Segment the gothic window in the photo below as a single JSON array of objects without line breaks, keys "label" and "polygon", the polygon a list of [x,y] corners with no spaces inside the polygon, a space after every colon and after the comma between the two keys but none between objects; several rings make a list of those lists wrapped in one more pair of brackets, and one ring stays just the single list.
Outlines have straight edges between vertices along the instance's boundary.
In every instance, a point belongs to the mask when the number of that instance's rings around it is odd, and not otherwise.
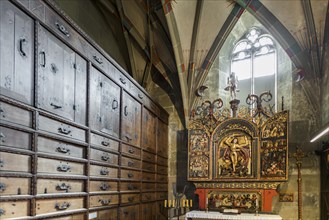
[{"label": "gothic window", "polygon": [[231,71],[236,73],[238,77],[238,88],[237,98],[241,100],[243,103],[249,93],[261,95],[262,92],[270,90],[273,96],[272,101],[268,104],[274,105],[276,98],[276,74],[277,70],[276,61],[276,47],[272,37],[259,28],[254,27],[247,31],[243,36],[235,45],[232,52],[231,63]]}]

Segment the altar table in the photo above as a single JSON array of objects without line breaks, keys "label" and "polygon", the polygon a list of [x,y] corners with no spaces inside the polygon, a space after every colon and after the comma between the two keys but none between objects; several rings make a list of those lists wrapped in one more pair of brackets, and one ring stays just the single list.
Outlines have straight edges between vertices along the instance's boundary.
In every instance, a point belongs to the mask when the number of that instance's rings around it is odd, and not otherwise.
[{"label": "altar table", "polygon": [[225,214],[218,212],[211,211],[207,212],[203,211],[190,211],[185,214],[185,220],[192,219],[212,219],[231,220],[282,220],[282,217],[278,215],[266,214],[260,214],[256,215],[253,213],[230,214]]}]

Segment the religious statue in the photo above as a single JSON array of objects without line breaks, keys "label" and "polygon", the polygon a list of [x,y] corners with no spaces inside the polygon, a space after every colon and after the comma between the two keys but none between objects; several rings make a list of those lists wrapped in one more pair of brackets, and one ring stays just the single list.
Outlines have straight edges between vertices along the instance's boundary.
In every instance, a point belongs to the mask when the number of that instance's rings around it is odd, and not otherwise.
[{"label": "religious statue", "polygon": [[231,100],[235,100],[236,98],[236,92],[240,92],[239,91],[237,88],[238,81],[238,77],[237,77],[235,72],[232,72],[229,76],[227,80],[227,88],[226,86],[224,90],[226,91],[230,91],[230,94]]}]

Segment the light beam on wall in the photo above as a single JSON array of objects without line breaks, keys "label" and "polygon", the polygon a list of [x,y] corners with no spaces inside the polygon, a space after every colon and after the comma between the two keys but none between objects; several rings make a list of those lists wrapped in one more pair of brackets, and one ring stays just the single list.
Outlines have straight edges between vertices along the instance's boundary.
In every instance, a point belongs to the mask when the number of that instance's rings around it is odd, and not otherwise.
[{"label": "light beam on wall", "polygon": [[312,138],[310,141],[310,142],[314,142],[323,136],[327,133],[329,132],[329,126],[323,130]]}]

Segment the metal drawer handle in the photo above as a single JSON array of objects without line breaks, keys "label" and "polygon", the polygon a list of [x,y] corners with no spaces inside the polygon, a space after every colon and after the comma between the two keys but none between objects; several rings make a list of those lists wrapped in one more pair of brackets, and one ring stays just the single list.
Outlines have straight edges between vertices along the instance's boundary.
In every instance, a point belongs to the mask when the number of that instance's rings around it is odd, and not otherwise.
[{"label": "metal drawer handle", "polygon": [[125,136],[127,140],[127,142],[129,142],[133,139],[131,138],[127,135],[125,135]]},{"label": "metal drawer handle", "polygon": [[6,185],[4,183],[0,183],[0,191],[4,192],[6,188]]},{"label": "metal drawer handle", "polygon": [[125,106],[124,109],[124,115],[127,116],[128,116],[128,114],[127,107],[129,106]]},{"label": "metal drawer handle", "polygon": [[117,109],[118,107],[118,101],[114,99],[112,103],[112,109]]},{"label": "metal drawer handle", "polygon": [[71,36],[70,35],[68,31],[64,26],[65,25],[60,24],[57,20],[55,23],[55,24],[57,27],[57,29],[67,37]]},{"label": "metal drawer handle", "polygon": [[62,126],[58,128],[58,131],[63,134],[67,135],[71,133],[72,132],[69,128],[69,126],[66,127]]},{"label": "metal drawer handle", "polygon": [[71,186],[65,183],[61,183],[63,184],[57,184],[56,189],[56,190],[60,191],[63,190],[69,191],[67,190],[71,189]]},{"label": "metal drawer handle", "polygon": [[57,167],[57,171],[63,172],[67,172],[72,168],[70,166],[65,164],[62,164]]},{"label": "metal drawer handle", "polygon": [[127,186],[128,190],[134,190],[138,188],[134,186],[135,185],[130,184]]},{"label": "metal drawer handle", "polygon": [[26,43],[26,39],[25,38],[21,38],[19,41],[19,52],[21,56],[25,57],[26,55],[26,54],[23,49],[23,44]]},{"label": "metal drawer handle", "polygon": [[120,80],[122,84],[126,84],[126,80],[124,78],[120,77]]},{"label": "metal drawer handle", "polygon": [[57,152],[64,153],[69,153],[70,151],[71,150],[67,148],[64,144],[59,144],[61,145],[57,147],[56,150]]},{"label": "metal drawer handle", "polygon": [[128,164],[129,168],[130,167],[134,166],[134,162],[133,161],[129,161]]},{"label": "metal drawer handle", "polygon": [[103,205],[109,205],[111,202],[110,198],[109,200],[101,200],[100,198],[99,202]]},{"label": "metal drawer handle", "polygon": [[100,174],[103,175],[108,175],[109,174],[109,170],[107,168],[103,168],[100,170]]},{"label": "metal drawer handle", "polygon": [[60,205],[57,201],[55,204],[55,209],[58,210],[65,210],[69,208],[71,204],[68,202],[64,202],[61,204]]},{"label": "metal drawer handle", "polygon": [[107,161],[111,158],[107,155],[102,155],[101,158],[103,161]]},{"label": "metal drawer handle", "polygon": [[0,159],[0,167],[4,167],[4,163],[3,159]]},{"label": "metal drawer handle", "polygon": [[103,141],[100,143],[104,146],[109,146],[110,144],[110,142],[104,140],[105,141]]},{"label": "metal drawer handle", "polygon": [[1,216],[5,214],[5,210],[1,208],[0,209],[0,216]]},{"label": "metal drawer handle", "polygon": [[110,189],[112,187],[108,184],[106,183],[101,183],[100,188],[101,190],[106,191]]},{"label": "metal drawer handle", "polygon": [[0,105],[0,115],[3,115],[1,116],[5,118],[5,113],[4,115],[5,112],[3,108],[2,109]]},{"label": "metal drawer handle", "polygon": [[57,73],[58,69],[55,63],[51,63],[51,70],[53,73]]},{"label": "metal drawer handle", "polygon": [[143,99],[143,96],[140,94],[138,94],[138,97],[141,99]]},{"label": "metal drawer handle", "polygon": [[42,57],[42,59],[39,59],[43,61],[41,64],[42,67],[46,67],[46,55],[45,51],[41,51],[40,54]]},{"label": "metal drawer handle", "polygon": [[1,131],[0,134],[0,139],[3,144],[5,141],[5,137],[6,137]]},{"label": "metal drawer handle", "polygon": [[135,201],[134,200],[134,197],[128,197],[128,201],[131,202]]},{"label": "metal drawer handle", "polygon": [[123,211],[124,216],[125,215],[128,215],[129,213],[129,212],[125,210],[126,211]]},{"label": "metal drawer handle", "polygon": [[52,103],[49,104],[55,108],[53,109],[58,109],[62,108],[62,106]]},{"label": "metal drawer handle", "polygon": [[130,178],[134,177],[134,174],[132,173],[128,173],[128,178]]},{"label": "metal drawer handle", "polygon": [[93,58],[97,63],[102,64],[103,64],[103,62],[101,58],[96,56],[97,55],[93,55]]},{"label": "metal drawer handle", "polygon": [[132,148],[129,148],[128,152],[132,154],[136,151]]},{"label": "metal drawer handle", "polygon": [[147,200],[151,200],[151,196],[147,195],[145,195],[146,199]]}]

